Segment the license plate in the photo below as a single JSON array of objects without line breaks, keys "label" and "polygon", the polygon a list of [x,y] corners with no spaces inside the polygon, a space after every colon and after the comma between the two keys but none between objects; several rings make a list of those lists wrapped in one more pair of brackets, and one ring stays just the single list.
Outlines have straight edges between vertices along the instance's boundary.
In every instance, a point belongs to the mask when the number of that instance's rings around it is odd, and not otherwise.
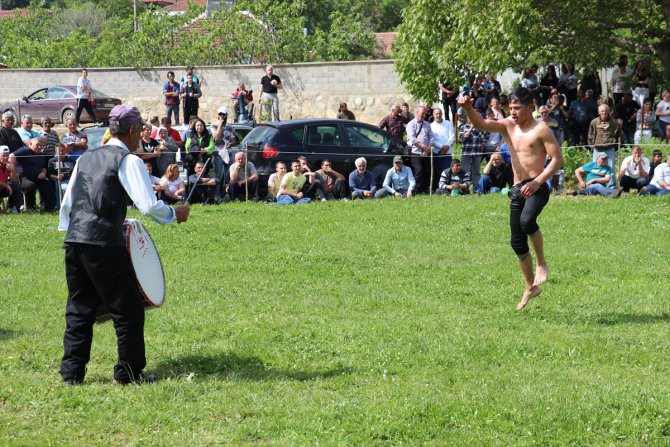
[{"label": "license plate", "polygon": [[111,108],[115,107],[115,104],[113,103],[106,103],[102,106],[106,108]]}]

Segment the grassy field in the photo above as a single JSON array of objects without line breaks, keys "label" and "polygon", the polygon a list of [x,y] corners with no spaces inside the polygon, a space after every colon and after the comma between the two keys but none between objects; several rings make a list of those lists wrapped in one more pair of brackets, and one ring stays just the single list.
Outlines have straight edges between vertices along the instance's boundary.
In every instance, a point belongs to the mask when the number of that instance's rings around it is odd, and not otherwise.
[{"label": "grassy field", "polygon": [[668,275],[670,202],[661,198],[552,198],[541,219],[552,276],[542,295],[521,312],[513,310],[524,287],[508,239],[508,200],[501,196],[488,196],[316,204],[290,207],[238,204],[194,208],[187,225],[159,226],[143,218],[162,255],[169,294],[165,307],[148,312],[146,330],[148,371],[165,379],[155,384],[123,387],[112,384],[112,369],[117,356],[112,324],[96,326],[92,357],[84,386],[64,387],[59,376],[66,291],[61,243],[64,235],[56,231],[56,215],[0,216],[3,233],[0,273],[4,283],[0,309],[0,445],[5,446],[202,446],[219,445],[340,446],[454,445],[463,446],[643,446],[670,445],[670,297]]}]

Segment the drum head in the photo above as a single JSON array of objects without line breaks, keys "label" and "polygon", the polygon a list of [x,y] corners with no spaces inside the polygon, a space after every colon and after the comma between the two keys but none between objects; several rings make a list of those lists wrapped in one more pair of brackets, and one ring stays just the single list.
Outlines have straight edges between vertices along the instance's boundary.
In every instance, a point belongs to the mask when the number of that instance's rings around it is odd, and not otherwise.
[{"label": "drum head", "polygon": [[158,307],[163,304],[165,297],[165,279],[161,261],[154,243],[143,225],[137,219],[129,219],[125,221],[126,229],[126,244],[135,272],[140,291],[146,300],[151,306]]}]

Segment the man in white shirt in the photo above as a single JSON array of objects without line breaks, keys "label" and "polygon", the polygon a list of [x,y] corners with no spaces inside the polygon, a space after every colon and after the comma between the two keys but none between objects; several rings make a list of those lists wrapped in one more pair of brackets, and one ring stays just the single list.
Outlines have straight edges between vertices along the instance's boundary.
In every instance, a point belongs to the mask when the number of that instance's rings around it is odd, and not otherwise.
[{"label": "man in white shirt", "polygon": [[627,157],[622,161],[618,175],[618,178],[620,185],[624,192],[629,192],[630,188],[640,190],[644,187],[649,184],[650,178],[649,179],[650,163],[649,159],[643,156],[641,148],[638,146],[634,146],[631,155]]},{"label": "man in white shirt", "polygon": [[450,121],[443,119],[443,111],[439,108],[434,108],[433,113],[434,120],[431,124],[431,129],[433,133],[433,139],[432,148],[434,156],[433,166],[434,172],[432,189],[436,189],[440,176],[443,171],[451,166],[452,155],[452,149],[455,139],[455,134],[453,125]]},{"label": "man in white shirt", "polygon": [[648,195],[648,194],[661,196],[670,194],[670,152],[667,156],[667,161],[657,166],[654,172],[654,176],[650,183],[641,194]]},{"label": "man in white shirt", "polygon": [[97,121],[93,108],[92,101],[92,96],[93,92],[91,84],[88,78],[88,71],[85,69],[82,70],[82,76],[78,79],[77,86],[76,97],[78,101],[78,106],[75,115],[75,120],[78,126],[80,122],[81,113],[85,108],[93,123]]},{"label": "man in white shirt", "polygon": [[627,67],[628,61],[626,56],[622,56],[617,65],[617,69],[615,69],[611,77],[611,83],[615,107],[620,103],[622,98],[627,91],[630,91],[630,86],[631,78],[633,74],[633,70]]},{"label": "man in white shirt", "polygon": [[68,231],[64,241],[66,278],[69,290],[66,309],[66,328],[64,336],[64,350],[60,373],[66,385],[75,385],[83,382],[90,355],[94,324],[99,305],[104,305],[112,317],[117,335],[118,361],[114,369],[114,382],[121,384],[152,382],[157,378],[141,373],[146,365],[144,341],[144,307],[123,235],[123,225],[128,205],[133,202],[139,211],[160,223],[186,222],[189,212],[188,206],[171,207],[156,198],[146,169],[141,159],[130,152],[128,148],[137,148],[145,122],[136,107],[123,104],[113,108],[109,116],[109,124],[112,137],[106,145],[85,152],[75,166],[60,211],[59,231]]}]

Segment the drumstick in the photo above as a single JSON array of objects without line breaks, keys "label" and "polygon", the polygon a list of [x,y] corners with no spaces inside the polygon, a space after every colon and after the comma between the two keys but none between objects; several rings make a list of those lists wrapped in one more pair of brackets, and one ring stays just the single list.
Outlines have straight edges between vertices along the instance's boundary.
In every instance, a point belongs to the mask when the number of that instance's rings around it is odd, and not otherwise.
[{"label": "drumstick", "polygon": [[203,174],[205,173],[207,165],[211,159],[212,158],[208,158],[203,166],[203,168],[200,174],[197,178],[196,181],[191,190],[185,201],[185,204],[188,204],[192,195],[194,192]]}]

